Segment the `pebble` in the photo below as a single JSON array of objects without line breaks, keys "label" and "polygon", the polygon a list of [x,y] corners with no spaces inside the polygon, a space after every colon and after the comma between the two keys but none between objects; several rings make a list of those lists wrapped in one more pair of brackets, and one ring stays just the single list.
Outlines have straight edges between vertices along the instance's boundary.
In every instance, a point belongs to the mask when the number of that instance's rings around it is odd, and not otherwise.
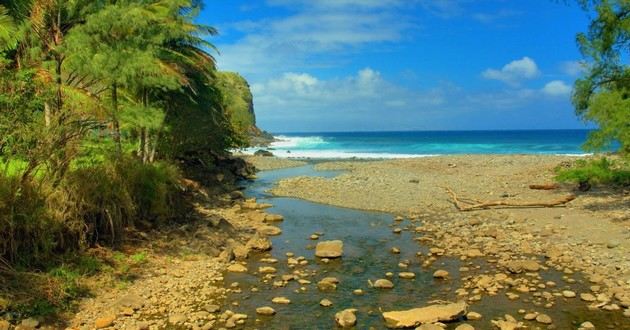
[{"label": "pebble", "polygon": [[169,316],[168,321],[171,324],[180,324],[186,322],[188,318],[187,317],[187,316],[181,313],[177,313]]},{"label": "pebble", "polygon": [[237,264],[232,264],[227,267],[227,271],[230,272],[243,273],[247,272],[247,269],[244,265],[236,263]]},{"label": "pebble", "polygon": [[545,314],[540,314],[536,317],[536,321],[543,324],[551,324],[552,322],[552,321],[551,317]]},{"label": "pebble", "polygon": [[276,297],[272,299],[272,302],[278,304],[290,304],[291,301],[288,298],[284,297]]},{"label": "pebble", "polygon": [[592,294],[588,293],[581,293],[580,296],[581,300],[588,302],[592,302],[596,301],[596,297]]},{"label": "pebble", "polygon": [[587,321],[582,323],[581,322],[580,327],[582,329],[595,329],[595,327],[591,322]]},{"label": "pebble", "polygon": [[456,330],[475,330],[475,328],[471,325],[467,324],[463,323],[465,324],[458,325],[455,329]]},{"label": "pebble", "polygon": [[608,247],[606,248],[612,249],[618,247],[621,243],[619,241],[615,240],[612,240],[608,242],[606,246]]},{"label": "pebble", "polygon": [[438,270],[434,272],[433,275],[434,278],[442,279],[446,279],[449,275],[448,271],[444,270]]},{"label": "pebble", "polygon": [[322,299],[319,303],[321,306],[325,307],[329,307],[333,305],[333,304],[330,300],[326,299]]},{"label": "pebble", "polygon": [[261,315],[270,316],[275,315],[276,313],[276,311],[271,307],[267,306],[263,306],[263,307],[256,308],[256,313]]},{"label": "pebble", "polygon": [[576,293],[572,291],[568,290],[564,290],[563,292],[562,290],[562,296],[566,298],[572,298],[576,297]]},{"label": "pebble", "polygon": [[482,318],[482,315],[480,313],[474,312],[471,311],[466,314],[466,319],[471,320],[478,320]]},{"label": "pebble", "polygon": [[399,277],[403,279],[414,279],[415,277],[415,273],[411,272],[402,272],[398,274]]},{"label": "pebble", "polygon": [[395,286],[394,285],[390,280],[384,279],[379,279],[375,281],[373,285],[374,288],[385,289],[391,289]]},{"label": "pebble", "polygon": [[357,311],[354,309],[346,309],[335,314],[335,320],[338,325],[343,328],[348,328],[353,327],[356,323],[357,319],[355,314],[353,314]]},{"label": "pebble", "polygon": [[116,319],[116,315],[106,315],[108,316],[101,317],[95,320],[95,321],[94,325],[96,329],[100,329],[108,327],[112,325]]}]

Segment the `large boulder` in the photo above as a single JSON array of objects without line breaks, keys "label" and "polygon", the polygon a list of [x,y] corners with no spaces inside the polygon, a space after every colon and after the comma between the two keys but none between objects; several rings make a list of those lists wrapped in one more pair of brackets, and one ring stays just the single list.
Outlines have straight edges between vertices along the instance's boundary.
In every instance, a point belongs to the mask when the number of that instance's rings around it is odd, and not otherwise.
[{"label": "large boulder", "polygon": [[273,155],[273,153],[267,150],[262,149],[258,149],[254,154],[256,156],[268,157],[272,157]]},{"label": "large boulder", "polygon": [[342,256],[343,252],[343,242],[340,240],[333,240],[331,241],[324,241],[320,242],[316,245],[316,249],[315,254],[317,257],[326,258],[337,258]]},{"label": "large boulder", "polygon": [[382,314],[387,328],[407,328],[416,327],[422,324],[448,321],[452,321],[465,315],[467,310],[467,304],[464,302],[460,302],[441,305],[432,305],[425,307],[412,309],[404,311],[397,311],[385,312]]}]

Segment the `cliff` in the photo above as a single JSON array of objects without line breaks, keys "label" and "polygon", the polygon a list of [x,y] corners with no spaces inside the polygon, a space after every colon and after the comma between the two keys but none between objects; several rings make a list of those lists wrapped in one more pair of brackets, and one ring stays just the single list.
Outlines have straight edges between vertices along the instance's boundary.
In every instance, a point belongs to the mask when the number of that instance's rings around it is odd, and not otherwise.
[{"label": "cliff", "polygon": [[257,127],[252,95],[249,84],[240,74],[233,72],[217,72],[217,86],[220,90],[223,98],[223,105],[230,116],[230,119],[236,131],[247,137],[251,146],[267,145],[273,141],[273,136]]}]

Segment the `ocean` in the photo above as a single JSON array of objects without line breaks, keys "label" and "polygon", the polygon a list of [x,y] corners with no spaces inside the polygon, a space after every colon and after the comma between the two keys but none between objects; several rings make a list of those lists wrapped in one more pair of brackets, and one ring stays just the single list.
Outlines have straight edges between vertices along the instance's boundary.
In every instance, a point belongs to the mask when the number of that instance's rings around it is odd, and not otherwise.
[{"label": "ocean", "polygon": [[[336,132],[314,133],[278,133],[274,135],[277,140],[269,148],[275,156],[291,158],[407,158],[459,154],[534,154],[585,155],[581,148],[590,130],[498,130],[496,131],[412,131],[390,132]],[[250,148],[245,152],[252,153],[259,148]]]}]

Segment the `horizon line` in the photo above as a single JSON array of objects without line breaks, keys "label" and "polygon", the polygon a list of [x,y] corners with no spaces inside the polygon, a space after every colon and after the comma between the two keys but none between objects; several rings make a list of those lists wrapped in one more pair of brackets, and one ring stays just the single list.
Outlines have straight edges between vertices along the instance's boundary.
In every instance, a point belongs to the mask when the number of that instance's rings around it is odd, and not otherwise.
[{"label": "horizon line", "polygon": [[535,131],[589,131],[596,130],[596,128],[558,128],[556,129],[481,129],[447,130],[413,130],[415,129],[407,130],[370,130],[360,131],[362,130],[354,131],[301,131],[281,132],[265,131],[268,133],[273,135],[280,134],[298,134],[341,133],[391,133],[414,132],[512,132]]}]

